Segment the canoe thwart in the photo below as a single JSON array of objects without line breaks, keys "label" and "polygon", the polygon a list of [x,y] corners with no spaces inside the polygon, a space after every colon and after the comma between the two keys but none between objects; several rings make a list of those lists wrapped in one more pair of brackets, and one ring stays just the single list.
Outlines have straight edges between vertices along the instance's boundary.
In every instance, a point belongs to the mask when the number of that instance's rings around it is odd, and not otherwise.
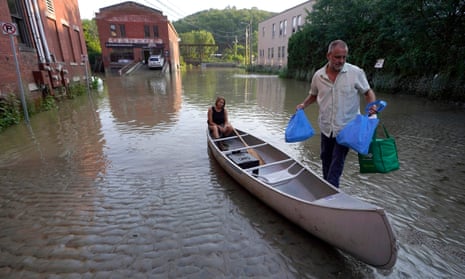
[{"label": "canoe thwart", "polygon": [[238,136],[234,135],[233,136],[223,137],[218,138],[214,139],[211,140],[214,142],[218,142],[225,141],[238,138]]},{"label": "canoe thwart", "polygon": [[248,168],[245,170],[250,171],[261,169],[272,166],[289,162],[294,160],[290,158],[287,158],[287,159],[276,161],[264,164],[256,167]]},{"label": "canoe thwart", "polygon": [[251,149],[268,145],[267,143],[261,143],[259,144],[246,146],[238,148],[232,149],[230,149],[226,151],[223,152],[227,155],[229,155],[235,153],[239,153],[239,152],[244,150]]}]

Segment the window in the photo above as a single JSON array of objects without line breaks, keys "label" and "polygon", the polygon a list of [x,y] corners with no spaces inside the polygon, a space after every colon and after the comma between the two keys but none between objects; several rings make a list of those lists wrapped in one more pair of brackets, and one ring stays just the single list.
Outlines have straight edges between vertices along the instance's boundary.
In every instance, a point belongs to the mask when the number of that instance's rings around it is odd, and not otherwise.
[{"label": "window", "polygon": [[116,25],[114,24],[110,24],[110,36],[112,37],[116,37],[117,35],[116,29]]},{"label": "window", "polygon": [[284,59],[285,55],[285,46],[282,46],[281,49],[281,57],[283,57]]},{"label": "window", "polygon": [[126,36],[125,26],[124,24],[120,24],[119,26],[120,30],[120,37],[125,38]]},{"label": "window", "polygon": [[71,62],[76,62],[76,58],[74,54],[74,48],[71,46],[73,45],[72,40],[71,34],[69,26],[63,24],[62,26],[64,33],[64,35],[63,40],[59,41],[61,42],[61,47],[66,49],[67,52],[69,56],[64,59],[67,60]]},{"label": "window", "polygon": [[275,36],[276,30],[275,24],[272,24],[272,38],[276,37]]},{"label": "window", "polygon": [[81,55],[81,58],[84,53],[84,51],[82,47],[82,42],[80,34],[81,36],[81,34],[78,28],[75,28],[74,30],[76,38],[77,38],[79,42],[78,46],[79,50],[79,55]]},{"label": "window", "polygon": [[278,52],[277,57],[280,58],[281,56],[281,49],[282,48],[278,47]]},{"label": "window", "polygon": [[303,16],[299,15],[297,17],[297,31],[299,31],[302,27],[303,23],[302,22],[302,17]]},{"label": "window", "polygon": [[52,0],[46,0],[46,4],[47,12],[54,15],[55,13],[54,5]]},{"label": "window", "polygon": [[284,20],[283,25],[283,36],[286,36],[287,34],[287,20]]},{"label": "window", "polygon": [[282,36],[283,34],[283,23],[284,22],[280,21],[279,26],[279,36]]},{"label": "window", "polygon": [[296,32],[297,30],[297,17],[294,16],[292,19],[292,33]]},{"label": "window", "polygon": [[148,25],[144,25],[144,36],[145,38],[149,38],[150,36],[150,29]]},{"label": "window", "polygon": [[265,27],[262,27],[262,37],[265,37]]},{"label": "window", "polygon": [[12,23],[16,24],[18,30],[18,34],[17,39],[20,45],[28,47],[33,47],[33,45],[30,34],[30,31],[25,19],[26,17],[24,12],[24,8],[22,5],[22,1],[18,0],[8,0],[8,8],[9,8],[12,20]]},{"label": "window", "polygon": [[153,27],[153,33],[155,38],[159,37],[159,32],[158,27],[159,26],[155,25]]}]

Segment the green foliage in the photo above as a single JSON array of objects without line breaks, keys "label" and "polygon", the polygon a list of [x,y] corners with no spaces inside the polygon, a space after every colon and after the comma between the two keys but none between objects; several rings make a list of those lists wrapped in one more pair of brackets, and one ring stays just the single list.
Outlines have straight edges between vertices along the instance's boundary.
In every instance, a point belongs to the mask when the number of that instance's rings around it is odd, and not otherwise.
[{"label": "green foliage", "polygon": [[98,89],[99,83],[99,78],[95,77],[92,77],[90,85],[92,89]]},{"label": "green foliage", "polygon": [[90,20],[86,19],[82,19],[82,23],[87,50],[89,58],[89,61],[91,65],[95,64],[95,58],[101,56],[102,52],[96,23],[94,19]]},{"label": "green foliage", "polygon": [[[313,12],[307,16],[307,23],[303,29],[290,37],[288,65],[290,75],[297,77],[309,76],[308,74],[326,63],[326,49],[329,42],[335,39],[344,39],[349,45],[349,62],[360,66],[372,77],[375,73],[374,63],[380,58],[385,58],[384,68],[376,75],[385,75],[384,81],[386,86],[390,84],[398,89],[405,89],[417,91],[428,90],[427,96],[451,96],[455,99],[464,99],[465,63],[457,63],[457,58],[465,56],[465,1],[445,0],[402,1],[392,0],[321,0],[315,3]],[[417,85],[412,87],[412,80],[420,81]],[[425,84],[431,84],[430,88],[425,88]]]},{"label": "green foliage", "polygon": [[[181,49],[181,54],[185,59],[192,60],[204,61],[217,51],[217,46],[208,46],[209,45],[215,45],[215,41],[213,36],[210,32],[203,30],[198,31],[193,31],[185,33],[180,34],[182,44],[190,45]],[[207,46],[201,46],[206,44]]]},{"label": "green foliage", "polygon": [[264,74],[273,75],[277,75],[281,76],[285,75],[286,69],[277,69],[276,67],[272,67],[260,65],[247,65],[245,68],[247,72],[259,73]]},{"label": "green foliage", "polygon": [[2,131],[8,127],[13,125],[18,124],[21,118],[20,106],[20,102],[17,97],[13,94],[9,94],[5,97],[0,98],[0,131]]},{"label": "green foliage", "polygon": [[[20,108],[21,103],[15,94],[9,94],[0,96],[0,132],[4,130],[8,127],[19,123],[22,117],[22,111]],[[57,100],[52,94],[47,93],[40,101],[40,106],[36,107],[32,102],[27,102],[28,112],[31,114],[42,111],[47,111],[59,108],[58,107]],[[67,89],[67,97],[71,99],[81,95],[88,91],[85,85],[80,83],[72,83]],[[99,80],[95,79],[95,86],[98,86],[98,81]],[[65,90],[65,88],[60,88],[57,90]]]},{"label": "green foliage", "polygon": [[75,98],[75,97],[83,95],[87,90],[86,85],[79,83],[72,83],[68,88],[67,96],[71,99]]},{"label": "green foliage", "polygon": [[245,50],[245,46],[236,44],[233,48],[234,49],[225,49],[223,52],[223,60],[226,61],[233,62],[237,64],[241,64],[245,63],[245,54],[246,54]]},{"label": "green foliage", "polygon": [[58,108],[55,98],[51,95],[48,95],[44,97],[41,104],[41,110],[43,111],[47,111]]},{"label": "green foliage", "polygon": [[[234,7],[228,7],[222,10],[212,9],[199,12],[174,22],[172,22],[179,34],[188,33],[192,31],[197,31],[204,30],[212,34],[218,47],[217,52],[223,54],[223,60],[231,61],[235,61],[240,63],[244,62],[246,39],[246,30],[251,23],[252,30],[258,30],[258,23],[274,15],[274,13],[259,10],[255,8],[249,9],[242,9],[238,10]],[[252,55],[257,56],[257,39],[258,33],[253,31],[252,36]],[[181,44],[186,43],[182,38]]]}]

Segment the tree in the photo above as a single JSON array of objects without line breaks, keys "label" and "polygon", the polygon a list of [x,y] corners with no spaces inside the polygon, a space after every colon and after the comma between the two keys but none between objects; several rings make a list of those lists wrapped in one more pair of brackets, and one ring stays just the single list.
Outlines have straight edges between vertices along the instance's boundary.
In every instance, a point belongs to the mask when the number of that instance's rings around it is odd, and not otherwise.
[{"label": "tree", "polygon": [[102,52],[101,49],[100,43],[97,26],[95,20],[82,19],[82,23],[84,35],[87,51],[89,58],[89,64],[94,65],[97,58],[97,57],[101,57]]},{"label": "tree", "polygon": [[181,41],[180,45],[181,49],[181,54],[185,61],[197,61],[199,62],[204,61],[217,51],[218,47],[216,46],[214,37],[210,32],[203,30],[199,31],[193,31],[185,33],[180,33]]},{"label": "tree", "polygon": [[[223,57],[235,57],[236,59],[240,56],[245,57],[246,30],[250,23],[253,31],[253,38],[252,55],[256,57],[257,53],[257,37],[258,23],[274,15],[274,13],[259,10],[256,8],[239,10],[234,7],[228,7],[223,10],[211,9],[199,12],[174,22],[173,23],[178,33],[186,33],[192,31],[206,30],[212,34],[218,47],[218,52],[223,54]],[[238,50],[243,50],[242,54],[235,51],[236,45]]]}]

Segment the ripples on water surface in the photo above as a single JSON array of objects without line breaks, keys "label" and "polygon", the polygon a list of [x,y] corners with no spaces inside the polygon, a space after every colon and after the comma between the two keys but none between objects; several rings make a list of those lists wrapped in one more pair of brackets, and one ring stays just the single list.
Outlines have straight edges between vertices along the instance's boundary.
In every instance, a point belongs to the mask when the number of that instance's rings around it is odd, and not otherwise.
[{"label": "ripples on water surface", "polygon": [[[232,124],[266,139],[320,173],[319,135],[303,143],[285,144],[283,132],[296,104],[302,101],[309,89],[306,83],[222,69],[191,70],[175,78],[161,77],[157,71],[144,71],[132,77],[106,77],[104,91],[61,103],[59,110],[32,116],[30,129],[21,124],[0,134],[0,222],[0,277],[37,277],[41,275],[130,276],[209,278],[263,277],[270,278],[459,278],[464,272],[465,210],[463,182],[465,178],[465,143],[464,110],[407,96],[377,95],[389,102],[381,117],[397,141],[402,170],[383,175],[363,175],[359,173],[356,153],[349,154],[342,184],[343,191],[385,208],[399,240],[398,264],[390,271],[376,270],[344,255],[286,221],[237,185],[208,154],[205,135],[207,110],[217,95],[225,95]],[[312,106],[305,111],[317,130],[317,106]]]}]

